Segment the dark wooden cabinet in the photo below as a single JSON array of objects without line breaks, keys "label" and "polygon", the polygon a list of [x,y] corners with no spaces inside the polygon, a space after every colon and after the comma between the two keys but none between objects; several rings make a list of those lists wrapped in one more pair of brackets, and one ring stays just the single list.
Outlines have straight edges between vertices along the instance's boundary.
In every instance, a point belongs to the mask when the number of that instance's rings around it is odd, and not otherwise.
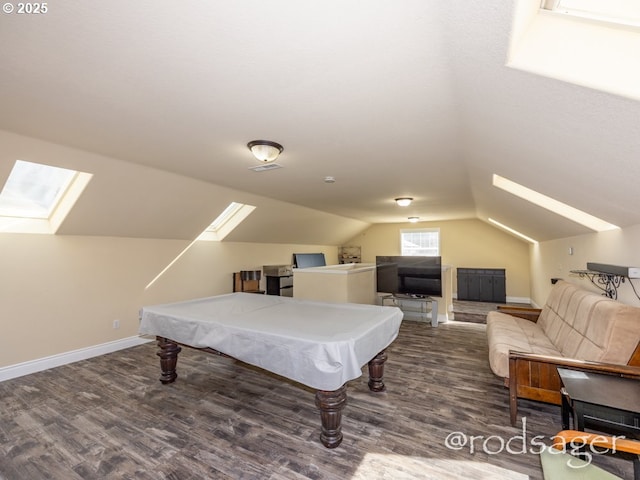
[{"label": "dark wooden cabinet", "polygon": [[506,273],[504,269],[457,268],[457,300],[463,300],[502,303],[506,303]]}]

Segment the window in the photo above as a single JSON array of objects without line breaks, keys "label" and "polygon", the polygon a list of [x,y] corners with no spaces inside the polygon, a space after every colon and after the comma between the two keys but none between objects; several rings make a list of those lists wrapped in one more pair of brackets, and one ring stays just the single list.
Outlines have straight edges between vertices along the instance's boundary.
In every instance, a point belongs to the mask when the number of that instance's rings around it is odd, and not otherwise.
[{"label": "window", "polygon": [[22,160],[17,160],[8,176],[0,195],[0,231],[18,233],[54,233],[60,225],[75,203],[91,178],[91,174],[76,171]]},{"label": "window", "polygon": [[430,229],[404,229],[400,231],[401,241],[401,254],[408,256],[437,256],[440,254],[439,245],[439,236],[440,232],[438,228]]}]

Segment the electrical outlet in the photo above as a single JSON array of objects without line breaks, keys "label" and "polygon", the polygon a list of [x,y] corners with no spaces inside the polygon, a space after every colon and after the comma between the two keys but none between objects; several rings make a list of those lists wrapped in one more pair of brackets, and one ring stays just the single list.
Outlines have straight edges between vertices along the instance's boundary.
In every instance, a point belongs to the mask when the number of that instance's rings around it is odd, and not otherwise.
[{"label": "electrical outlet", "polygon": [[117,319],[116,318],[113,322],[113,329],[119,329],[120,325],[120,321]]}]

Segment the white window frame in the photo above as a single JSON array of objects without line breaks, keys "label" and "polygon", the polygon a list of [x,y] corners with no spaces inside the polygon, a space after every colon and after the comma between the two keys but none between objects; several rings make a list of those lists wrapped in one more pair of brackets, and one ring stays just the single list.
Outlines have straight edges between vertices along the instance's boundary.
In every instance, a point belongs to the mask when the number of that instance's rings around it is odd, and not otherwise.
[{"label": "white window frame", "polygon": [[625,25],[640,26],[640,7],[637,0],[542,0],[541,9],[549,10],[561,14],[614,23]]},{"label": "white window frame", "polygon": [[[417,228],[415,229],[400,229],[400,247],[401,255],[406,256],[440,256],[440,228]],[[405,234],[420,234],[422,233],[427,233],[431,237],[436,233],[437,243],[436,247],[421,247],[419,246],[415,247],[405,246],[407,242],[405,238]],[[428,250],[428,253],[424,253]]]},{"label": "white window frame", "polygon": [[231,202],[223,211],[205,230],[196,240],[207,241],[221,241],[247,217],[256,207],[254,206],[235,202]]},{"label": "white window frame", "polygon": [[[91,174],[28,161],[17,160],[9,173],[2,189],[0,196],[5,197],[0,200],[3,206],[0,212],[0,232],[17,233],[55,234],[58,229],[91,179]],[[29,208],[30,203],[38,208]],[[38,191],[46,193],[39,196]]]},{"label": "white window frame", "polygon": [[541,0],[519,0],[516,4],[506,66],[589,88],[595,89],[638,100],[640,96],[640,71],[637,67],[637,53],[640,49],[640,27],[633,24],[633,17],[614,22],[605,20],[603,15],[592,16],[572,14],[566,9],[556,10],[565,3],[560,0],[544,0],[540,9]]}]

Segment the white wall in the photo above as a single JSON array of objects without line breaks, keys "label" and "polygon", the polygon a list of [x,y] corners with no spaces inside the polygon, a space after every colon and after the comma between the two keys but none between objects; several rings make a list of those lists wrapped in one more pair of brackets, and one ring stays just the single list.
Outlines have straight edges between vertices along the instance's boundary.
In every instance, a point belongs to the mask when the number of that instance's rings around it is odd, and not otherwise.
[{"label": "white wall", "polygon": [[[0,367],[28,361],[136,335],[139,309],[145,305],[230,292],[232,288],[232,271],[259,268],[265,264],[290,263],[293,252],[323,252],[330,264],[337,256],[337,248],[332,246],[205,242],[197,242],[162,276],[147,290],[147,285],[190,244],[186,241],[109,237],[0,234],[0,298],[3,347],[0,351]],[[581,279],[569,273],[573,269],[585,269],[587,261],[640,267],[640,225],[621,230],[544,242],[531,249],[531,297],[538,304],[543,304],[551,287],[550,278],[561,277],[597,292],[587,279]],[[372,230],[360,238],[363,246],[363,260],[367,261],[384,242]],[[634,305],[640,305],[627,280],[620,289],[619,300]],[[113,330],[113,319],[120,319],[120,329]],[[640,288],[640,280],[632,280],[636,286]],[[568,247],[573,247],[573,255],[568,254]]]},{"label": "white wall", "polygon": [[[260,268],[264,264],[290,264],[293,252],[322,252],[330,259],[337,259],[337,245],[366,227],[367,223],[321,212],[162,171],[0,130],[0,186],[4,183],[17,159],[64,167],[90,173],[94,176],[56,235],[0,233],[0,324],[3,346],[0,352],[0,368],[126,339],[137,334],[139,309],[144,305],[225,293],[232,291],[232,271]],[[232,200],[258,207],[224,242],[197,242],[162,276],[148,289],[148,284],[195,239]],[[112,328],[115,319],[120,320],[120,329]]]},{"label": "white wall", "polygon": [[[506,281],[507,297],[516,298],[521,301],[528,299],[530,292],[530,255],[528,243],[489,224],[476,219],[393,224],[376,224],[348,241],[348,245],[361,246],[362,262],[375,263],[375,255],[400,255],[400,230],[414,228],[440,228],[440,236],[442,263],[456,268],[506,268]],[[455,269],[453,275],[453,291],[457,293],[457,279]]]},{"label": "white wall", "polygon": [[[259,268],[266,264],[290,263],[293,252],[323,252],[328,259],[337,258],[337,247],[328,246],[203,242],[197,242],[162,276],[147,290],[147,285],[190,244],[185,241],[107,237],[0,234],[0,293],[2,340],[3,347],[0,351],[0,367],[12,365],[137,335],[139,309],[145,305],[232,292],[232,271]],[[120,329],[113,329],[114,319],[120,320]]]},{"label": "white wall", "polygon": [[[586,279],[571,273],[571,270],[585,270],[588,262],[625,266],[640,267],[640,224],[624,229],[573,237],[545,242],[531,248],[532,298],[538,305],[542,305],[547,297],[552,285],[550,279],[556,277],[562,278],[590,290],[602,293]],[[618,290],[618,300],[622,302],[636,306],[640,306],[640,301],[635,294],[630,283],[634,285],[640,294],[640,280],[625,281]],[[572,248],[573,254],[569,255],[569,248]]]}]

